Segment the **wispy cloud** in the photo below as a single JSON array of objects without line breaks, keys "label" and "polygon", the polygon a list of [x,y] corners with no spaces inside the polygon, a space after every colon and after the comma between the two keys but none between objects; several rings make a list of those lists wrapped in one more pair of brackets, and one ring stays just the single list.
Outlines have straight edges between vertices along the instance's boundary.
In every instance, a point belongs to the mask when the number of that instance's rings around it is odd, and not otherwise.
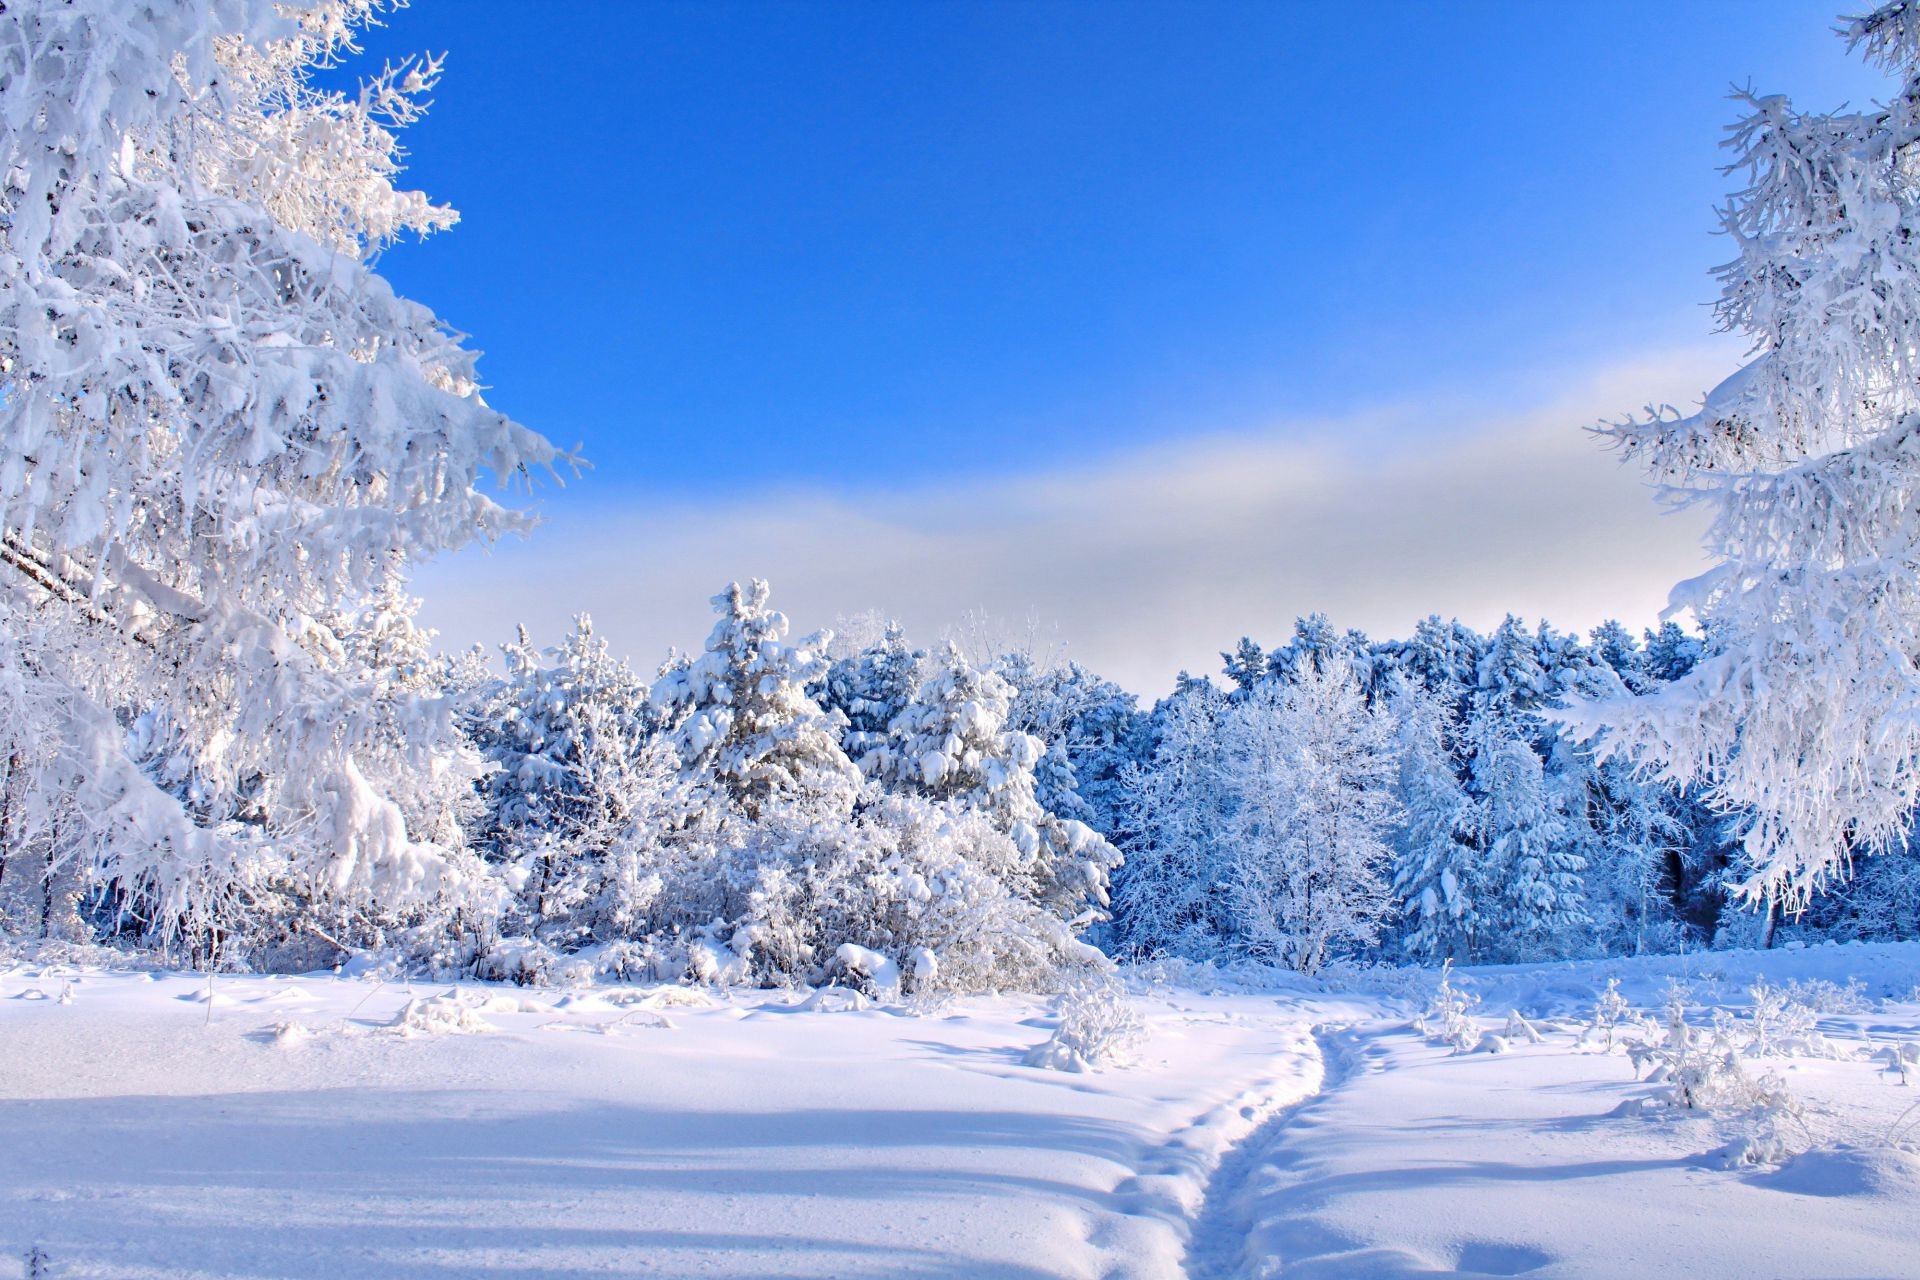
[{"label": "wispy cloud", "polygon": [[1638,626],[1654,620],[1673,582],[1700,570],[1698,515],[1665,513],[1642,482],[1578,428],[1648,401],[1692,402],[1733,364],[1725,347],[1702,347],[1629,362],[1577,380],[1548,401],[1492,419],[1465,403],[1383,408],[1350,419],[1209,436],[1122,454],[1079,469],[883,489],[718,494],[702,502],[634,497],[632,509],[553,498],[550,523],[529,540],[432,564],[417,577],[427,619],[452,643],[497,642],[524,620],[539,639],[556,639],[571,614],[586,609],[617,648],[648,669],[670,646],[697,647],[708,629],[707,598],[730,579],[762,576],[799,630],[877,607],[929,640],[971,610],[1058,627],[1071,655],[1148,697],[1165,690],[1177,669],[1216,670],[1219,649],[1246,633],[1268,642],[1285,639],[1296,615],[1316,610],[1379,635],[1401,634],[1430,612],[1488,627],[1509,611],[1581,629],[1612,615]]}]

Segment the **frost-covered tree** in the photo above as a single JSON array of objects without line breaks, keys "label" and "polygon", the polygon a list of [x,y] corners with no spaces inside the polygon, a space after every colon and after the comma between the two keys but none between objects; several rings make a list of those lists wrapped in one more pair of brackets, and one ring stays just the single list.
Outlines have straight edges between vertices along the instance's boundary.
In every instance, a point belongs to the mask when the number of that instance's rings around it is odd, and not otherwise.
[{"label": "frost-covered tree", "polygon": [[830,637],[822,632],[790,645],[788,618],[768,607],[769,585],[756,578],[744,589],[736,582],[711,600],[718,617],[701,654],[688,662],[670,664],[652,688],[652,703],[672,726],[671,736],[689,783],[710,798],[706,822],[721,825],[734,813],[750,822],[773,818],[783,810],[799,810],[799,818],[849,815],[860,792],[861,775],[842,749],[836,726],[807,692],[808,684],[823,677],[828,666],[822,652]]},{"label": "frost-covered tree", "polygon": [[395,578],[337,629],[346,658],[360,669],[369,689],[376,724],[368,743],[369,777],[399,806],[410,833],[448,851],[465,851],[485,809],[478,788],[487,766],[469,736],[463,714],[463,691],[456,686],[455,664],[434,651],[435,632],[416,623],[420,600],[407,594],[404,583]]},{"label": "frost-covered tree", "polygon": [[888,620],[879,638],[833,663],[826,673],[821,706],[830,713],[838,712],[847,721],[841,737],[847,756],[863,767],[869,754],[885,744],[889,724],[907,707],[919,685],[926,652],[909,646],[899,622]]},{"label": "frost-covered tree", "polygon": [[1457,773],[1450,741],[1453,731],[1448,705],[1440,695],[1401,677],[1389,702],[1396,726],[1402,822],[1396,837],[1393,893],[1402,918],[1404,951],[1417,962],[1465,961],[1473,952],[1475,939],[1488,930],[1489,887],[1483,880],[1480,848],[1475,844],[1474,808]]},{"label": "frost-covered tree", "polygon": [[1045,753],[1039,738],[1006,727],[1017,691],[999,674],[974,667],[955,643],[948,642],[935,671],[923,683],[908,708],[895,718],[875,765],[874,774],[891,788],[981,813],[1009,836],[1028,861],[1023,892],[1069,919],[1091,920],[1108,904],[1107,874],[1119,857],[1112,844],[1084,823],[1049,812],[1038,802],[1036,770]]},{"label": "frost-covered tree", "polygon": [[1391,906],[1384,874],[1392,859],[1388,842],[1399,814],[1393,791],[1396,769],[1392,725],[1383,712],[1368,707],[1353,670],[1341,656],[1331,654],[1318,666],[1302,663],[1288,685],[1273,680],[1256,687],[1227,713],[1222,725],[1222,781],[1229,798],[1227,883],[1236,943],[1250,954],[1275,959],[1305,973],[1316,972],[1339,946],[1370,946]]},{"label": "frost-covered tree", "polygon": [[[397,187],[397,128],[415,117],[439,70],[432,62],[391,67],[353,94],[319,89],[312,73],[347,52],[372,0],[320,0],[294,9],[232,0],[156,5],[18,0],[0,13],[0,639],[46,712],[44,750],[20,757],[28,803],[15,816],[115,893],[114,912],[163,932],[221,930],[248,909],[247,887],[273,881],[334,898],[420,898],[442,889],[454,871],[367,776],[368,745],[388,730],[374,696],[320,619],[345,617],[408,560],[525,525],[479,490],[482,473],[509,478],[552,463],[554,449],[479,398],[472,353],[423,306],[399,298],[370,265],[385,244],[450,224],[453,212]],[[156,712],[167,771],[157,774],[127,722]]]},{"label": "frost-covered tree", "polygon": [[1017,690],[1008,720],[1009,728],[1037,737],[1047,750],[1038,768],[1038,799],[1049,812],[1083,821],[1109,836],[1117,827],[1118,775],[1138,747],[1139,718],[1135,696],[1073,662],[1046,666],[1025,649],[1002,655],[995,663],[995,670]]},{"label": "frost-covered tree", "polygon": [[1481,806],[1487,877],[1499,886],[1502,902],[1495,935],[1483,938],[1476,958],[1517,960],[1562,957],[1580,953],[1588,947],[1592,922],[1587,907],[1583,874],[1587,860],[1577,852],[1565,815],[1551,802],[1539,757],[1526,742],[1508,737],[1490,744],[1480,766],[1485,795]]},{"label": "frost-covered tree", "polygon": [[580,936],[595,931],[609,908],[602,898],[609,857],[639,818],[664,822],[658,811],[669,792],[652,738],[654,726],[647,687],[594,629],[589,615],[580,614],[562,644],[546,651],[534,647],[523,627],[514,641],[501,647],[507,671],[478,702],[471,715],[475,740],[493,771],[485,778],[486,820],[477,840],[489,858],[509,870],[521,908],[519,924],[544,938]]},{"label": "frost-covered tree", "polygon": [[1242,637],[1234,649],[1222,652],[1223,672],[1233,683],[1234,688],[1230,696],[1236,699],[1247,696],[1269,675],[1268,658],[1261,646],[1249,637]]},{"label": "frost-covered tree", "polygon": [[1195,959],[1210,959],[1222,948],[1228,929],[1221,889],[1224,883],[1223,834],[1226,828],[1227,797],[1222,785],[1219,736],[1227,699],[1210,681],[1182,675],[1173,693],[1156,707],[1151,717],[1154,746],[1148,759],[1127,765],[1121,775],[1118,835],[1126,859],[1115,872],[1114,911],[1111,934],[1118,949],[1137,956],[1169,954]]},{"label": "frost-covered tree", "polygon": [[1920,136],[1920,7],[1896,0],[1846,24],[1846,39],[1901,82],[1886,106],[1858,112],[1800,113],[1783,97],[1740,94],[1747,110],[1726,141],[1742,181],[1720,218],[1739,255],[1720,270],[1720,326],[1749,338],[1756,354],[1688,416],[1665,410],[1607,427],[1606,434],[1669,490],[1713,512],[1707,545],[1718,564],[1675,590],[1670,608],[1692,610],[1712,636],[1715,650],[1668,686],[1644,698],[1611,700],[1580,709],[1576,722],[1606,749],[1655,760],[1673,783],[1703,785],[1715,806],[1741,817],[1748,897],[1797,906],[1844,869],[1855,851],[1882,851],[1902,842],[1920,785],[1920,668],[1920,528],[1913,516],[1920,475],[1920,189],[1913,183]]}]

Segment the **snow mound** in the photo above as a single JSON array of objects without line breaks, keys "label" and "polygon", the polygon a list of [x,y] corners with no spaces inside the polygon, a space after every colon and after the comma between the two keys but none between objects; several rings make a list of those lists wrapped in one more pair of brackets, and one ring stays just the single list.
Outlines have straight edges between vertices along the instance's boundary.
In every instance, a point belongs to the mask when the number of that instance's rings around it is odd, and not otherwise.
[{"label": "snow mound", "polygon": [[241,1002],[231,996],[203,988],[176,996],[177,1000],[190,1003],[209,1004],[215,1008],[224,1008],[236,1006]]},{"label": "snow mound", "polygon": [[315,1037],[313,1030],[296,1021],[285,1021],[274,1024],[270,1029],[271,1036],[270,1043],[277,1048],[291,1050],[303,1047]]},{"label": "snow mound", "polygon": [[403,1038],[452,1034],[473,1034],[493,1031],[498,1029],[480,1017],[476,1010],[463,1003],[455,992],[450,991],[441,995],[411,1000],[386,1027]]},{"label": "snow mound", "polygon": [[780,1007],[793,1012],[853,1012],[864,1011],[870,1007],[870,1001],[859,991],[842,987],[825,987],[815,990],[802,1001]]},{"label": "snow mound", "polygon": [[1920,1203],[1920,1155],[1898,1147],[1840,1146],[1808,1151],[1792,1158],[1778,1169],[1756,1177],[1755,1183],[1787,1193],[1824,1197],[1875,1196]]}]

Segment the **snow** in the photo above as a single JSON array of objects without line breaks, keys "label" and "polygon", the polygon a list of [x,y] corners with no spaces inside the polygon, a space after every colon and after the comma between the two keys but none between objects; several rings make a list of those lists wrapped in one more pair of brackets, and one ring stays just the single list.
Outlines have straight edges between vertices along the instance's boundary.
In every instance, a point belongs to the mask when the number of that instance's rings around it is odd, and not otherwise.
[{"label": "snow", "polygon": [[[750,993],[628,986],[541,990],[317,973],[293,978],[119,971],[47,954],[0,969],[0,1277],[22,1274],[34,1249],[58,1277],[572,1275],[1133,1277],[1420,1273],[1918,1275],[1920,1156],[1890,1140],[1919,1091],[1902,1083],[1885,1050],[1920,1041],[1920,944],[1885,944],[1454,971],[1476,1036],[1502,1039],[1502,1053],[1458,1052],[1412,1023],[1439,985],[1434,971],[1367,970],[1317,981],[1184,970],[1186,986],[1140,970],[1130,978],[1145,1035],[1128,1059],[1074,1074],[1021,1065],[1057,1031],[1072,998],[988,996],[945,1003],[867,1001],[844,989]],[[1756,979],[1807,1000],[1833,1056],[1764,1058],[1802,1105],[1801,1151],[1774,1165],[1741,1165],[1727,1156],[1743,1118],[1635,1102],[1657,1095],[1626,1053],[1673,979],[1688,984],[1692,1014],[1749,1013]],[[1588,1029],[1611,977],[1626,1006],[1610,1050]]]},{"label": "snow", "polygon": [[[1007,997],[963,1002],[919,1017],[898,1006],[792,1008],[784,992],[687,1001],[675,987],[659,991],[670,1018],[628,1019],[616,999],[654,994],[630,987],[531,995],[481,984],[421,987],[323,976],[216,978],[216,1009],[175,997],[206,992],[205,977],[24,965],[0,974],[0,1110],[9,1153],[0,1163],[0,1276],[14,1275],[37,1245],[65,1277],[569,1275],[598,1271],[665,1276],[865,1275],[1148,1276],[1177,1274],[1188,1214],[1201,1197],[1211,1158],[1312,1085],[1298,1014],[1257,996],[1148,999],[1153,1044],[1133,1068],[1074,1075],[1022,1067],[1019,1057],[1047,1036],[1045,1000]],[[73,983],[72,1005],[18,998]]]}]

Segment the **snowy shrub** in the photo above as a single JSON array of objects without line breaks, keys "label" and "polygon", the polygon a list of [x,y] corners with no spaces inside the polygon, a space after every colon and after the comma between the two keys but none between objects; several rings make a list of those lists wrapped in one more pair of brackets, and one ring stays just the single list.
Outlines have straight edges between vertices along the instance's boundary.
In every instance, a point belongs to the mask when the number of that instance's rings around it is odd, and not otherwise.
[{"label": "snowy shrub", "polygon": [[1752,1002],[1749,1039],[1745,1051],[1752,1056],[1770,1056],[1802,1051],[1813,1035],[1816,1015],[1812,1008],[1794,999],[1788,990],[1770,986],[1763,980],[1758,980],[1747,990]]},{"label": "snowy shrub", "polygon": [[1054,1002],[1058,1022],[1049,1039],[1027,1053],[1025,1065],[1081,1073],[1099,1066],[1123,1062],[1146,1037],[1145,1023],[1127,995],[1124,987],[1107,968],[1090,966],[1072,978]]},{"label": "snowy shrub", "polygon": [[1865,993],[1865,984],[1860,978],[1850,978],[1844,987],[1822,978],[1787,981],[1780,990],[1787,1000],[1794,1004],[1804,1006],[1816,1014],[1856,1014],[1869,1012],[1872,1006]]},{"label": "snowy shrub", "polygon": [[1619,991],[1619,979],[1611,976],[1596,999],[1589,1022],[1581,1037],[1582,1043],[1597,1039],[1603,1041],[1603,1047],[1609,1051],[1614,1047],[1616,1030],[1629,1016],[1631,1009],[1629,1004]]},{"label": "snowy shrub", "polygon": [[1678,1018],[1667,1026],[1665,1038],[1659,1044],[1635,1043],[1627,1049],[1636,1068],[1645,1070],[1644,1081],[1663,1087],[1655,1097],[1675,1108],[1710,1111],[1743,1110],[1770,1102],[1773,1096],[1766,1085],[1749,1074],[1742,1065],[1734,1021],[1721,1013],[1710,1031],[1697,1028]]},{"label": "snowy shrub", "polygon": [[1723,1011],[1717,1012],[1710,1031],[1693,1027],[1685,1021],[1679,1000],[1669,999],[1667,1032],[1661,1042],[1630,1045],[1629,1054],[1647,1082],[1660,1086],[1650,1100],[1673,1108],[1708,1112],[1723,1116],[1734,1137],[1718,1154],[1730,1166],[1777,1164],[1806,1148],[1810,1138],[1803,1119],[1803,1109],[1777,1074],[1752,1075],[1744,1065],[1738,1021]]},{"label": "snowy shrub", "polygon": [[1454,987],[1451,981],[1452,966],[1449,960],[1442,967],[1440,980],[1427,1009],[1414,1023],[1415,1028],[1434,1042],[1451,1046],[1456,1053],[1468,1052],[1479,1042],[1480,1030],[1470,1013],[1479,1002],[1478,997]]}]

